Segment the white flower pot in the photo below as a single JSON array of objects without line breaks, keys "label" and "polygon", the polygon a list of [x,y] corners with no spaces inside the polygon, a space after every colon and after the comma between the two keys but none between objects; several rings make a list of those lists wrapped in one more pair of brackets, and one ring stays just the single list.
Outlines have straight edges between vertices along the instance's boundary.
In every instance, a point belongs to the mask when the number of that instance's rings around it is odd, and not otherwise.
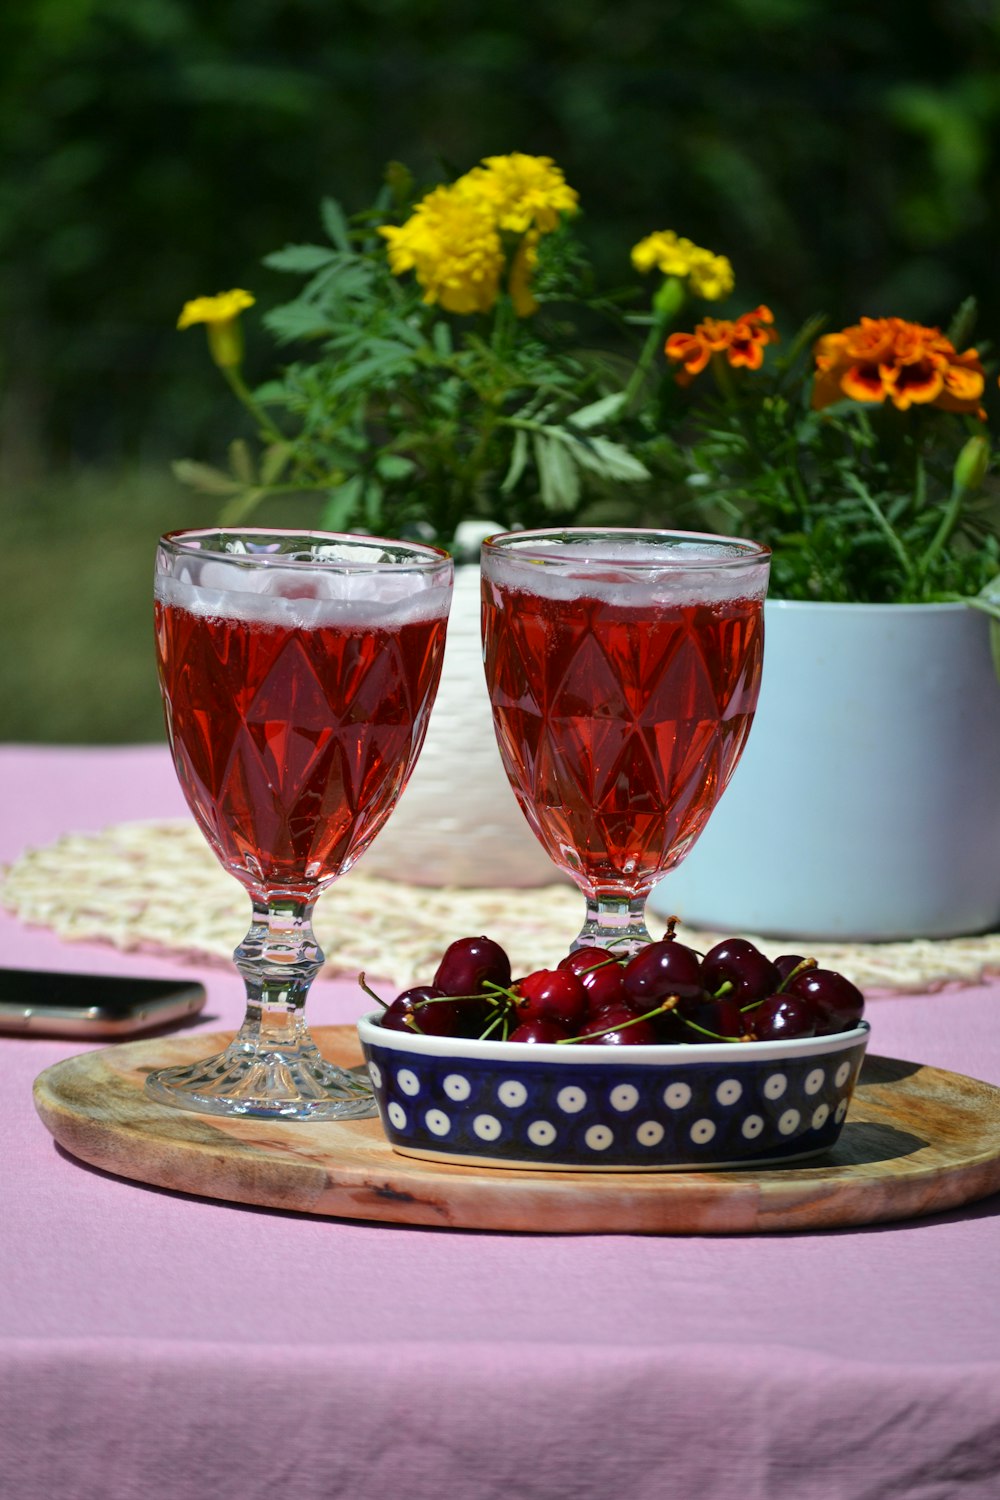
[{"label": "white flower pot", "polygon": [[477,564],[458,566],[440,686],[418,763],[394,813],[357,866],[362,873],[418,885],[474,887],[531,887],[555,883],[561,878],[531,831],[511,791],[497,746],[483,668],[480,621],[480,572]]},{"label": "white flower pot", "polygon": [[743,758],[695,849],[655,890],[650,907],[662,915],[676,912],[686,923],[718,930],[837,940],[931,938],[975,933],[1000,925],[1000,691],[992,665],[986,616],[963,605],[845,605],[768,601],[762,687],[758,710]]}]

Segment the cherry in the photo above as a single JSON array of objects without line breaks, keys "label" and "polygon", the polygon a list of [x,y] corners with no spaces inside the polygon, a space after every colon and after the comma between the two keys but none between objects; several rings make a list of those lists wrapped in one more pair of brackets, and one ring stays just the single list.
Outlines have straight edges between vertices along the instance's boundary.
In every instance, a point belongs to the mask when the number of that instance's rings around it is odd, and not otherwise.
[{"label": "cherry", "polygon": [[569,969],[537,970],[517,982],[514,987],[516,1012],[519,1022],[540,1020],[564,1022],[568,1029],[567,1034],[582,1022],[587,1012],[587,994],[579,976]]},{"label": "cherry", "polygon": [[[386,1029],[438,1036],[498,1038],[510,1027],[509,1040],[530,1043],[566,1042],[584,1045],[703,1044],[715,1041],[762,1041],[827,1035],[856,1027],[866,1006],[861,990],[839,973],[817,967],[815,958],[782,953],[773,962],[746,938],[726,938],[702,957],[676,940],[673,918],[662,941],[648,943],[626,961],[603,948],[591,946],[562,957],[556,968],[535,970],[512,984],[508,954],[486,935],[457,939],[443,953],[432,984],[417,986],[400,994],[383,1012],[381,1023]],[[373,999],[380,999],[359,975],[361,985]]]},{"label": "cherry", "polygon": [[619,961],[602,949],[593,947],[580,949],[561,961],[559,966],[577,974],[586,993],[588,1009],[591,1014],[606,1004],[620,1002],[624,997],[622,986],[623,967]]},{"label": "cherry", "polygon": [[670,936],[641,948],[626,964],[622,980],[623,990],[630,1001],[642,1001],[642,1009],[648,1009],[653,1003],[672,994],[684,997],[695,997],[704,993],[698,954]]},{"label": "cherry", "polygon": [[740,1040],[750,1034],[750,1027],[737,1002],[728,996],[719,998],[706,996],[700,999],[692,998],[682,999],[677,1008],[679,1017],[684,1024],[685,1040],[692,1044],[708,1044],[721,1038],[729,1040]]},{"label": "cherry", "polygon": [[644,1045],[654,1043],[658,1040],[656,1029],[651,1021],[636,1019],[635,1013],[626,1006],[609,1006],[589,1019],[578,1034],[580,1038],[580,1045]]},{"label": "cherry", "polygon": [[817,1016],[810,1004],[796,995],[778,992],[766,998],[747,1018],[755,1038],[761,1041],[784,1039],[808,1038],[816,1034]]},{"label": "cherry", "polygon": [[417,986],[401,993],[384,1012],[381,1019],[382,1026],[388,1029],[442,1036],[461,1034],[465,1024],[462,1005],[443,996],[440,990],[432,986]]},{"label": "cherry", "polygon": [[446,949],[438,965],[433,981],[434,986],[448,996],[468,996],[483,992],[488,982],[503,989],[511,984],[510,960],[501,946],[484,935],[476,937],[466,937],[455,940]]},{"label": "cherry", "polygon": [[857,1025],[863,1015],[865,1002],[861,991],[850,981],[835,971],[818,968],[811,968],[802,971],[788,982],[786,993],[802,998],[811,1006],[817,1016],[817,1035],[826,1035],[851,1029]]},{"label": "cherry", "polygon": [[527,1043],[552,1043],[560,1041],[570,1034],[566,1027],[553,1020],[537,1018],[525,1021],[518,1025],[508,1038],[510,1042]]},{"label": "cherry", "polygon": [[594,946],[578,948],[564,957],[558,963],[558,969],[567,969],[581,977],[585,977],[590,971],[615,965],[619,962],[608,950]]},{"label": "cherry", "polygon": [[732,985],[729,996],[741,1004],[760,999],[776,990],[779,977],[772,962],[749,940],[736,937],[725,939],[708,951],[701,962],[701,979],[705,989],[715,994],[725,983]]}]

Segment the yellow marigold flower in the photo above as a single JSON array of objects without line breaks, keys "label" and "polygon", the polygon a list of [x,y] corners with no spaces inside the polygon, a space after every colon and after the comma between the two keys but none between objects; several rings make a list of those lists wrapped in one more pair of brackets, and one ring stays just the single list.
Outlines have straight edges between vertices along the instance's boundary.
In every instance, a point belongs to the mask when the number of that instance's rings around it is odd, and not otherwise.
[{"label": "yellow marigold flower", "polygon": [[692,263],[688,277],[688,283],[692,292],[704,300],[713,301],[721,300],[731,294],[735,285],[734,273],[728,258],[704,250]]},{"label": "yellow marigold flower", "polygon": [[861,402],[884,404],[887,400],[899,410],[907,410],[913,405],[932,405],[943,409],[986,417],[980,403],[985,383],[985,373],[975,348],[959,353],[940,330],[895,317],[877,319],[863,318],[860,323],[821,338],[814,347],[815,373],[812,404],[818,410],[846,397]]},{"label": "yellow marigold flower", "polygon": [[454,184],[458,190],[476,195],[489,205],[500,231],[523,234],[530,230],[547,233],[557,229],[561,215],[576,213],[578,206],[578,193],[566,183],[562,170],[550,158],[514,153],[509,155],[485,157],[482,162]]},{"label": "yellow marigold flower", "polygon": [[733,291],[735,280],[731,264],[727,258],[695,245],[692,241],[668,230],[653,233],[634,246],[631,253],[632,264],[643,274],[655,269],[664,275],[687,280],[691,291],[705,300],[720,300]]},{"label": "yellow marigold flower", "polygon": [[496,301],[504,260],[499,233],[491,213],[477,198],[450,187],[438,187],[424,197],[403,226],[383,226],[379,231],[387,240],[390,267],[396,276],[413,269],[427,304],[438,303],[448,311],[463,314],[489,311]]},{"label": "yellow marigold flower", "polygon": [[770,309],[762,305],[734,320],[706,319],[697,325],[693,333],[676,332],[666,340],[665,351],[668,358],[682,366],[676,377],[679,384],[686,385],[707,366],[712,355],[725,353],[728,363],[735,368],[760,369],[766,345],[778,340]]},{"label": "yellow marigold flower", "polygon": [[538,304],[530,289],[531,276],[537,264],[538,256],[537,246],[539,237],[537,231],[523,235],[511,263],[508,279],[508,289],[516,314],[520,317],[531,316],[538,308]]},{"label": "yellow marigold flower", "polygon": [[256,299],[243,289],[235,289],[213,296],[203,296],[186,302],[176,323],[179,331],[200,323],[207,325],[209,344],[213,359],[222,369],[238,366],[243,358],[243,341],[237,318],[241,312],[254,305]]},{"label": "yellow marigold flower", "polygon": [[242,311],[254,305],[255,299],[251,294],[241,289],[235,289],[212,296],[203,296],[186,302],[178,319],[177,328],[181,330],[198,323],[211,323],[228,321],[234,318]]}]

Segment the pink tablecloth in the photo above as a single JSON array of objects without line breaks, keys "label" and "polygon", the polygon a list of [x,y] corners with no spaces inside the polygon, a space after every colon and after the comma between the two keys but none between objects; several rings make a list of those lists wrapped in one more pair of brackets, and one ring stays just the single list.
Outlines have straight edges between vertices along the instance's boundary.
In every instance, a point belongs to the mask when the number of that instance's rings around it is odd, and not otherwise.
[{"label": "pink tablecloth", "polygon": [[[996,1500],[1000,1493],[1000,1199],[918,1223],[822,1234],[725,1238],[539,1237],[398,1228],[247,1209],[143,1187],[87,1168],[58,1151],[32,1109],[32,1078],[80,1044],[0,1037],[0,1495],[5,1500],[256,1500],[358,1497],[627,1500]],[[163,750],[0,750],[3,796],[0,860],[66,832],[183,810]],[[873,1050],[965,1072],[1000,1085],[1000,985],[872,1002]],[[6,963],[124,972],[180,972],[184,965],[65,943],[0,919]],[[243,1007],[235,976],[208,968],[206,1028],[237,1023]],[[361,1008],[352,984],[326,984],[309,1001],[316,1022],[352,1021]]]}]

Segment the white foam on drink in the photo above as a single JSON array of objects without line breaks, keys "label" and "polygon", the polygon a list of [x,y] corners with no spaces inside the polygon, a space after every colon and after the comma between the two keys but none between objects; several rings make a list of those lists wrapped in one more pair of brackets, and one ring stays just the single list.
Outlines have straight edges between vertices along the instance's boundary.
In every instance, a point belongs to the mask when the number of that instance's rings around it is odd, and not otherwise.
[{"label": "white foam on drink", "polygon": [[667,547],[639,541],[606,539],[570,544],[535,540],[522,550],[515,545],[483,554],[483,573],[502,587],[520,589],[544,598],[566,601],[583,596],[621,607],[678,606],[718,603],[739,599],[764,599],[767,587],[767,559],[736,545],[713,545],[693,539]]},{"label": "white foam on drink", "polygon": [[305,569],[273,565],[244,567],[197,556],[175,560],[173,575],[157,574],[154,594],[161,603],[184,609],[197,615],[289,629],[398,627],[405,624],[435,620],[447,616],[450,600],[450,575],[446,569],[424,576],[404,567],[368,571],[320,567]]}]

